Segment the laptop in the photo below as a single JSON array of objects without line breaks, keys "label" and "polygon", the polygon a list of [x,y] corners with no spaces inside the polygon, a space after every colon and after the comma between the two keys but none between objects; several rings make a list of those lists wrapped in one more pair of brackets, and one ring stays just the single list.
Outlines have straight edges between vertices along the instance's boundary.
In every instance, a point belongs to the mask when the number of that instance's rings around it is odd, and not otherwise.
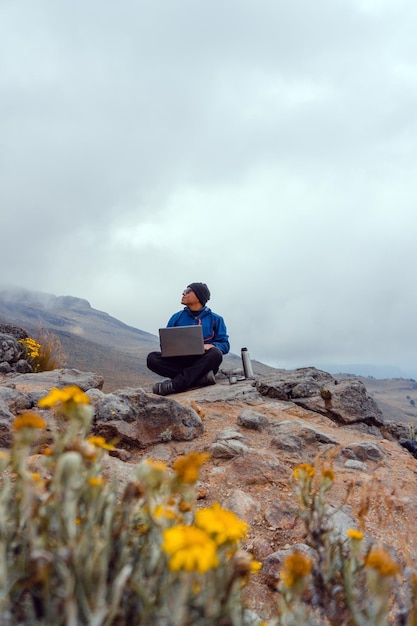
[{"label": "laptop", "polygon": [[159,329],[161,352],[162,357],[170,357],[196,355],[205,354],[202,325],[191,325],[189,326],[179,326],[163,328]]}]

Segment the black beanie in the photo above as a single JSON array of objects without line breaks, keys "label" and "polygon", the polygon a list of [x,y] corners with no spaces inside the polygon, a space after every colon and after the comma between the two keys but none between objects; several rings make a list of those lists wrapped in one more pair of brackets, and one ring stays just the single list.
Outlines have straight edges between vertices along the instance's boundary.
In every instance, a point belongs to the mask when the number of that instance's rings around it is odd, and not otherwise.
[{"label": "black beanie", "polygon": [[206,302],[210,299],[210,292],[206,284],[201,282],[197,282],[187,285],[195,294],[202,305],[205,306]]}]

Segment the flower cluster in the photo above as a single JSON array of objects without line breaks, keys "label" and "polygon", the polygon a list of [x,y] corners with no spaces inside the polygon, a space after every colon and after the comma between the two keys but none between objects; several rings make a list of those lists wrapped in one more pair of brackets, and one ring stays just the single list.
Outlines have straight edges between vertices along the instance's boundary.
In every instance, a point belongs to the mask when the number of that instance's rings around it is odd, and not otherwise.
[{"label": "flower cluster", "polygon": [[23,349],[24,357],[32,367],[33,371],[38,372],[52,370],[63,366],[65,362],[65,356],[63,352],[61,344],[58,337],[48,332],[43,331],[40,327],[36,339],[29,337],[18,341]]},{"label": "flower cluster", "polygon": [[[38,404],[40,412],[30,411],[19,414],[12,423],[13,443],[11,451],[0,451],[0,612],[0,624],[55,624],[143,626],[150,624],[215,624],[267,626],[267,622],[252,616],[247,622],[240,590],[263,567],[241,544],[249,539],[249,525],[217,502],[199,507],[195,495],[201,469],[210,457],[206,452],[193,451],[176,459],[172,465],[148,457],[137,465],[133,479],[123,488],[104,471],[103,458],[114,449],[114,443],[90,432],[92,412],[89,395],[75,386],[52,389]],[[344,624],[381,626],[397,613],[406,625],[417,624],[417,572],[410,571],[401,607],[396,605],[396,580],[406,576],[390,549],[369,543],[361,516],[357,528],[349,528],[343,538],[333,530],[334,508],[328,504],[329,493],[337,478],[332,467],[302,463],[292,473],[299,517],[304,524],[306,545],[288,553],[282,564],[277,590],[278,608],[269,626],[337,626]]]},{"label": "flower cluster", "polygon": [[[114,624],[139,626],[166,622],[167,606],[170,606],[171,623],[231,623],[231,616],[243,611],[239,598],[240,589],[261,566],[238,545],[248,532],[248,526],[218,504],[197,510],[195,491],[200,469],[209,459],[208,453],[193,451],[177,458],[171,468],[162,461],[147,459],[138,464],[135,477],[121,492],[115,480],[109,480],[103,470],[103,457],[114,449],[114,443],[90,432],[92,410],[89,395],[76,386],[53,389],[38,402],[39,413],[32,411],[19,414],[12,423],[13,445],[12,451],[0,453],[0,470],[6,478],[0,483],[0,622],[25,624]],[[31,456],[36,449],[42,454]]]},{"label": "flower cluster", "polygon": [[[375,546],[370,550],[365,544],[365,533],[353,527],[347,530],[345,540],[334,532],[333,518],[336,509],[330,506],[326,498],[336,479],[335,473],[331,467],[316,467],[303,463],[293,470],[294,490],[299,502],[299,516],[304,523],[307,547],[305,552],[293,552],[284,560],[280,575],[279,590],[281,594],[279,602],[280,613],[283,624],[298,624],[320,626],[329,625],[336,626],[342,623],[363,624],[374,626],[388,625],[387,617],[392,608],[395,595],[394,582],[400,571],[399,564],[386,548]],[[403,623],[416,623],[417,611],[413,598],[417,597],[410,583],[409,621]],[[398,607],[398,611],[404,613],[404,607]]]},{"label": "flower cluster", "polygon": [[39,357],[41,345],[36,341],[29,337],[24,339],[20,339],[19,342],[24,349],[26,356],[28,360],[34,360]]},{"label": "flower cluster", "polygon": [[169,528],[164,531],[164,541],[162,548],[170,558],[169,563],[170,569],[174,571],[180,570],[204,572],[218,566],[219,561],[218,548],[227,545],[233,549],[246,535],[248,528],[247,524],[239,520],[233,512],[224,509],[216,502],[213,506],[196,511],[194,525],[180,525]]}]

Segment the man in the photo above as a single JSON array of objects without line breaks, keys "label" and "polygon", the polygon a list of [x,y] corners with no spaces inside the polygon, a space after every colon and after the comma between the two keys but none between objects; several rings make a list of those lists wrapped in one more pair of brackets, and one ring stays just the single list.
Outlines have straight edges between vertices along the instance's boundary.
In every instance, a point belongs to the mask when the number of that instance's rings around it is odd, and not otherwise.
[{"label": "man", "polygon": [[155,383],[153,387],[153,393],[163,396],[184,391],[192,387],[216,384],[215,376],[223,359],[223,355],[228,353],[230,349],[226,327],[223,318],[213,312],[205,305],[210,298],[210,291],[205,283],[196,282],[190,284],[182,293],[181,303],[185,305],[184,309],[172,315],[168,322],[167,327],[180,326],[201,325],[203,330],[204,345],[205,353],[200,355],[173,357],[162,357],[160,352],[151,352],[147,358],[147,365],[150,370],[162,376],[168,377],[164,381]]}]

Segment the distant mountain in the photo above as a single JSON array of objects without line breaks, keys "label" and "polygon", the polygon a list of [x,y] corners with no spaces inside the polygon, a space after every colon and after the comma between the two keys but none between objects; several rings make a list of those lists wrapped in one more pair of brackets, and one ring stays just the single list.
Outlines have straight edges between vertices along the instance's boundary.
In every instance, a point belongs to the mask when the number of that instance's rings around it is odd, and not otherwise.
[{"label": "distant mountain", "polygon": [[57,297],[53,295],[21,289],[0,290],[0,320],[23,327],[35,338],[40,329],[54,333],[59,339],[67,357],[66,366],[101,374],[105,380],[104,391],[131,386],[136,387],[155,380],[155,376],[146,368],[146,354],[159,347],[158,337],[127,325],[103,312],[93,309],[86,300],[69,296]]},{"label": "distant mountain", "polygon": [[401,378],[407,379],[411,377],[409,375],[398,367],[390,365],[360,364],[355,364],[328,363],[326,364],[317,364],[316,367],[333,374],[345,373],[363,377],[371,376],[378,379]]}]

